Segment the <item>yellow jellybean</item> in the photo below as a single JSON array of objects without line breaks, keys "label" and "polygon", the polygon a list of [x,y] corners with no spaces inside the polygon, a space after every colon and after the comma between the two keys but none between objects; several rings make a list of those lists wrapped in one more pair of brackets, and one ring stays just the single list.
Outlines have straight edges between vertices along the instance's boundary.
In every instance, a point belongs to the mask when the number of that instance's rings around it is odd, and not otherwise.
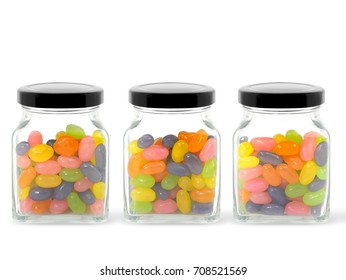
[{"label": "yellow jellybean", "polygon": [[239,144],[238,149],[238,155],[241,157],[247,157],[251,155],[253,153],[254,149],[251,144],[252,143],[247,142],[243,142]]},{"label": "yellow jellybean", "polygon": [[19,188],[18,193],[18,197],[21,201],[25,200],[28,196],[30,191],[30,187],[28,185],[27,187],[21,188]]},{"label": "yellow jellybean", "polygon": [[35,180],[36,184],[40,187],[45,188],[52,188],[56,187],[60,185],[62,181],[61,177],[58,175],[38,175]]},{"label": "yellow jellybean", "polygon": [[179,190],[176,196],[176,200],[178,208],[179,209],[181,213],[186,214],[190,212],[191,210],[191,200],[190,196],[188,192],[184,190]]},{"label": "yellow jellybean", "polygon": [[95,147],[99,145],[100,144],[105,144],[106,141],[104,136],[101,130],[95,130],[92,135],[92,139],[93,138],[95,143]]},{"label": "yellow jellybean", "polygon": [[204,178],[205,185],[210,189],[211,189],[215,188],[216,184],[216,176],[215,176],[208,178]]},{"label": "yellow jellybean", "polygon": [[273,137],[276,143],[280,143],[284,141],[286,141],[286,139],[284,135],[280,134],[275,134]]},{"label": "yellow jellybean", "polygon": [[64,131],[58,131],[60,132],[56,133],[56,139],[60,138],[61,136],[65,136],[68,134]]},{"label": "yellow jellybean", "polygon": [[99,183],[95,183],[91,188],[91,190],[96,198],[99,199],[104,199],[106,191],[106,186],[104,182],[97,182]]},{"label": "yellow jellybean", "polygon": [[188,152],[188,144],[187,142],[183,140],[178,140],[174,145],[172,151],[172,157],[173,161],[179,163],[183,161],[184,159],[185,154]]},{"label": "yellow jellybean", "polygon": [[54,155],[54,151],[52,147],[48,145],[44,144],[40,144],[31,148],[28,153],[30,159],[35,162],[43,162],[48,160]]},{"label": "yellow jellybean", "polygon": [[183,176],[179,178],[178,182],[178,186],[182,189],[187,191],[191,191],[193,188],[192,182],[190,178],[187,176]]},{"label": "yellow jellybean", "polygon": [[309,161],[307,162],[306,162],[301,171],[299,178],[299,182],[304,185],[307,185],[311,183],[314,179],[316,175],[317,166],[315,162],[313,161]]},{"label": "yellow jellybean", "polygon": [[192,174],[191,179],[192,186],[197,189],[199,189],[204,188],[205,184],[205,182],[202,176],[200,175],[198,175]]},{"label": "yellow jellybean", "polygon": [[256,167],[259,163],[259,159],[257,157],[253,156],[249,156],[247,157],[243,157],[238,159],[238,168],[242,169]]},{"label": "yellow jellybean", "polygon": [[135,140],[131,141],[128,145],[128,152],[131,154],[135,154],[143,151],[143,149],[139,148],[137,142],[138,144],[138,140]]},{"label": "yellow jellybean", "polygon": [[131,192],[131,197],[133,201],[140,202],[151,202],[155,200],[156,196],[156,195],[155,191],[150,188],[144,188],[138,187],[140,188],[134,188]]}]

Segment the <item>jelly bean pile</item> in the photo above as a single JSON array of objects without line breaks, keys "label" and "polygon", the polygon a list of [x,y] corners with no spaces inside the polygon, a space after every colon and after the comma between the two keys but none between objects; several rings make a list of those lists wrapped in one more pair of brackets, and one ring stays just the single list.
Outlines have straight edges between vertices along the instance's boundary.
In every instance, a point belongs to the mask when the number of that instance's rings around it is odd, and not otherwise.
[{"label": "jelly bean pile", "polygon": [[161,138],[154,139],[152,135],[146,134],[128,144],[128,149],[130,156],[128,163],[128,170],[131,202],[130,205],[130,212],[136,214],[145,214],[149,213],[166,214],[176,213],[187,214],[211,214],[213,210],[213,205],[215,194],[214,190],[216,183],[217,162],[216,158],[217,150],[217,141],[213,136],[209,136],[206,131],[202,129],[196,132],[191,132],[181,131],[177,136],[172,134],[167,135]]},{"label": "jelly bean pile", "polygon": [[106,190],[105,180],[106,164],[106,154],[105,139],[101,131],[97,130],[93,132],[92,136],[87,136],[82,128],[73,124],[68,124],[65,131],[61,131],[56,134],[56,139],[50,139],[43,145],[43,135],[38,131],[32,131],[28,137],[27,141],[22,141],[16,145],[17,165],[19,167],[18,182],[18,197],[20,201],[20,211],[24,214],[61,214],[65,213],[103,215],[104,209],[104,201]]},{"label": "jelly bean pile", "polygon": [[247,137],[241,137],[238,149],[238,196],[241,210],[245,213],[257,213],[265,215],[310,215],[316,217],[321,215],[322,208],[326,199],[328,153],[329,149],[327,139],[316,132],[308,132],[302,137],[296,130],[288,130],[285,135],[277,134],[272,137],[258,137],[254,138],[249,141]]}]

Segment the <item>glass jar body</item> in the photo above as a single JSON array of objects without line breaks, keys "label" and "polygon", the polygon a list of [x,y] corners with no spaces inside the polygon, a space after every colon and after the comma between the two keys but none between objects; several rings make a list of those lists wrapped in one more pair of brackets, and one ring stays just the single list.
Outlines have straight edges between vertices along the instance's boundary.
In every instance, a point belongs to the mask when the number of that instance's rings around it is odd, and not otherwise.
[{"label": "glass jar body", "polygon": [[108,134],[102,125],[98,115],[98,106],[78,109],[41,109],[23,106],[23,114],[20,122],[12,137],[12,159],[13,219],[23,221],[49,223],[60,222],[84,222],[103,221],[108,215]]},{"label": "glass jar body", "polygon": [[296,109],[263,109],[248,107],[244,107],[244,115],[239,127],[235,132],[233,141],[234,157],[234,215],[237,220],[247,222],[307,222],[326,221],[329,216],[329,146],[330,138],[328,132],[324,127],[319,116],[319,107]]},{"label": "glass jar body", "polygon": [[125,200],[124,213],[127,220],[137,222],[144,222],[199,223],[216,221],[219,217],[220,177],[220,135],[209,118],[209,107],[190,109],[152,109],[140,107],[135,107],[135,117],[130,127],[124,135],[124,192]]}]

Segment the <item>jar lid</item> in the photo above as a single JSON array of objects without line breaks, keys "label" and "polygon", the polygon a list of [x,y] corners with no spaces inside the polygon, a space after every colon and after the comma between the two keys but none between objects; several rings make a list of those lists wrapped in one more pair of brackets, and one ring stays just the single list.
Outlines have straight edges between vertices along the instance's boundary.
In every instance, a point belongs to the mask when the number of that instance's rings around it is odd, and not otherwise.
[{"label": "jar lid", "polygon": [[318,86],[306,84],[296,83],[276,82],[274,83],[264,83],[245,86],[239,89],[238,101],[243,105],[251,107],[266,108],[302,108],[318,106],[324,103],[324,89]]},{"label": "jar lid", "polygon": [[45,108],[80,108],[97,106],[103,103],[103,89],[97,86],[85,84],[75,83],[54,82],[52,83],[43,83],[24,86],[18,89],[17,100],[19,104],[30,107]]},{"label": "jar lid", "polygon": [[140,85],[131,88],[129,92],[129,102],[136,106],[154,108],[194,108],[208,106],[215,102],[215,92],[213,88],[205,85],[186,83],[166,82],[164,83],[156,83]]}]

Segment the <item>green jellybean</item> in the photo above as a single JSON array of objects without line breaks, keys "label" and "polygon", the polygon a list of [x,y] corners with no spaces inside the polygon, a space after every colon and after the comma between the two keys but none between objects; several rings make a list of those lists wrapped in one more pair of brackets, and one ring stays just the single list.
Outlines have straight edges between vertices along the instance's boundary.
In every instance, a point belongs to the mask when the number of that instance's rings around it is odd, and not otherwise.
[{"label": "green jellybean", "polygon": [[150,202],[140,202],[132,201],[130,205],[130,210],[134,213],[142,214],[149,213],[152,211],[152,203]]},{"label": "green jellybean", "polygon": [[285,136],[286,140],[294,142],[299,144],[300,145],[302,141],[302,136],[295,130],[289,130],[287,131]]},{"label": "green jellybean", "polygon": [[155,180],[153,176],[144,174],[141,174],[133,178],[131,178],[130,182],[131,186],[136,187],[146,188],[150,188],[154,186],[155,184]]},{"label": "green jellybean", "polygon": [[85,203],[82,201],[77,193],[73,191],[67,197],[67,202],[69,207],[73,213],[77,214],[81,214],[85,213],[87,208]]},{"label": "green jellybean", "polygon": [[327,179],[328,171],[327,166],[317,166],[316,171],[316,173],[317,177],[321,180],[325,180]]},{"label": "green jellybean", "polygon": [[202,172],[202,177],[205,178],[210,178],[214,176],[215,176],[217,168],[217,162],[215,157],[213,157],[213,158],[205,162]]},{"label": "green jellybean", "polygon": [[64,168],[60,171],[59,175],[64,181],[71,182],[75,182],[85,177],[79,168],[74,169],[70,169]]},{"label": "green jellybean", "polygon": [[162,188],[166,190],[170,190],[174,188],[178,183],[178,181],[180,177],[178,176],[173,175],[171,174],[167,174],[169,175],[165,176],[161,182],[161,184]]},{"label": "green jellybean", "polygon": [[66,128],[66,133],[67,135],[72,137],[76,139],[81,139],[85,136],[85,132],[84,132],[83,128],[82,128],[78,126],[73,124],[68,124]]},{"label": "green jellybean", "polygon": [[285,193],[287,197],[291,198],[295,198],[303,196],[304,194],[308,192],[308,187],[299,183],[295,184],[289,184],[285,189]]},{"label": "green jellybean", "polygon": [[316,139],[316,147],[319,143],[327,141],[327,138],[321,135],[319,135]]},{"label": "green jellybean", "polygon": [[326,194],[326,189],[324,188],[321,189],[315,192],[306,192],[308,193],[304,194],[303,199],[304,204],[308,205],[309,206],[316,206],[321,204],[324,202]]}]

